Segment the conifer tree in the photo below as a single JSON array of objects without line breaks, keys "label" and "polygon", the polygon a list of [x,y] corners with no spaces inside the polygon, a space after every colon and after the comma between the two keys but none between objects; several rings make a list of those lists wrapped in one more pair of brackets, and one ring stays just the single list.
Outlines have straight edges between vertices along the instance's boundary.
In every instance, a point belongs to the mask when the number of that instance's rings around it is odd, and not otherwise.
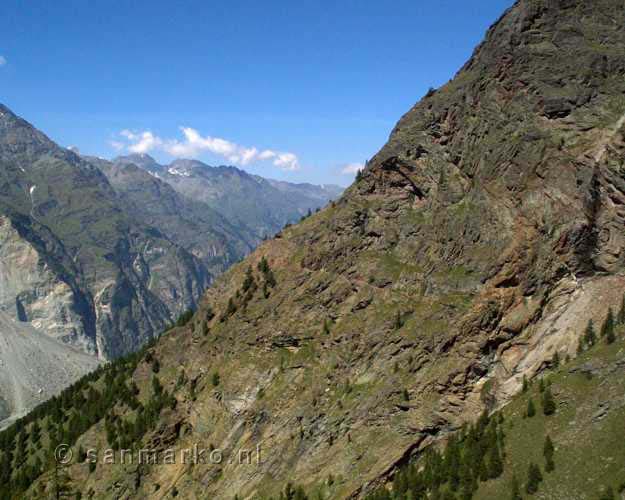
[{"label": "conifer tree", "polygon": [[615,335],[614,328],[611,328],[606,334],[606,343],[609,345],[615,342],[616,338]]},{"label": "conifer tree", "polygon": [[531,495],[537,492],[539,485],[543,478],[542,477],[539,466],[531,462],[528,469],[528,477],[526,485],[526,492]]},{"label": "conifer tree", "polygon": [[259,262],[258,267],[258,269],[261,273],[266,274],[269,270],[269,266],[265,256],[263,256]]},{"label": "conifer tree", "polygon": [[[488,463],[488,474],[490,479],[494,479],[500,476],[503,472],[503,464],[500,453],[498,445],[496,440],[489,445]],[[496,436],[496,434],[493,435]]]},{"label": "conifer tree", "polygon": [[614,315],[612,308],[609,308],[608,313],[602,325],[600,333],[601,337],[605,337],[609,335],[614,335],[614,328],[615,324]]},{"label": "conifer tree", "polygon": [[534,416],[535,416],[535,407],[532,399],[530,398],[528,401],[526,416],[530,418]]},{"label": "conifer tree", "polygon": [[542,393],[544,392],[545,388],[545,383],[543,378],[542,377],[539,381],[539,392]]},{"label": "conifer tree", "polygon": [[554,451],[554,447],[551,438],[547,435],[544,443],[543,452],[545,459],[545,471],[550,472],[555,469],[555,465],[553,459]]},{"label": "conifer tree", "polygon": [[526,375],[523,375],[522,388],[522,392],[524,393],[528,391],[529,386]]},{"label": "conifer tree", "polygon": [[543,394],[542,402],[543,410],[544,415],[552,415],[556,412],[556,407],[551,390],[550,386],[547,386]]},{"label": "conifer tree", "polygon": [[593,320],[591,318],[588,322],[585,332],[584,339],[585,343],[590,347],[594,345],[596,342],[597,337],[595,332]]},{"label": "conifer tree", "polygon": [[553,356],[552,359],[552,365],[554,368],[558,368],[560,364],[560,359],[558,351],[556,351]]}]

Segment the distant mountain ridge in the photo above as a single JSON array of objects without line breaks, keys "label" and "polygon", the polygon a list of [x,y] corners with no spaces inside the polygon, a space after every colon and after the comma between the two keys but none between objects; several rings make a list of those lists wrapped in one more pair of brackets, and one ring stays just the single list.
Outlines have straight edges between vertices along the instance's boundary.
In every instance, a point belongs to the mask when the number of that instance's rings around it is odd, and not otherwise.
[{"label": "distant mountain ridge", "polygon": [[182,159],[175,160],[168,165],[161,165],[148,154],[134,154],[113,159],[113,163],[117,165],[133,164],[147,171],[170,185],[181,194],[189,198],[206,204],[221,214],[231,223],[248,229],[253,232],[258,239],[275,234],[286,224],[297,221],[310,210],[314,210],[339,197],[343,191],[342,187],[335,185],[325,185],[321,186],[305,183],[293,183],[268,179],[257,175],[252,175],[234,166],[210,166],[198,160]]}]

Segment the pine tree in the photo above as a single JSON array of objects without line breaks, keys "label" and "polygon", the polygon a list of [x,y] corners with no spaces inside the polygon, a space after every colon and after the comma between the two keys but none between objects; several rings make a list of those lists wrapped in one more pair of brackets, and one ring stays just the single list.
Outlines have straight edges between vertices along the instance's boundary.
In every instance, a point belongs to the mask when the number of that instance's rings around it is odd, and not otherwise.
[{"label": "pine tree", "polygon": [[536,411],[535,410],[535,406],[532,399],[530,398],[528,401],[526,416],[530,418],[534,416],[535,416]]},{"label": "pine tree", "polygon": [[528,469],[528,477],[526,485],[526,492],[531,495],[537,492],[539,485],[543,478],[542,477],[539,466],[531,462]]},{"label": "pine tree", "polygon": [[588,322],[585,332],[584,339],[585,342],[589,347],[594,345],[596,342],[597,337],[595,332],[593,320],[591,318]]},{"label": "pine tree", "polygon": [[258,269],[261,273],[266,274],[269,270],[269,266],[265,256],[263,256],[259,262],[258,267]]},{"label": "pine tree", "polygon": [[524,393],[528,391],[529,386],[527,378],[524,374],[523,376],[522,387],[522,392]]},{"label": "pine tree", "polygon": [[251,266],[248,266],[242,286],[242,292],[246,292],[255,285],[255,283]]},{"label": "pine tree", "polygon": [[[503,472],[503,462],[501,458],[500,452],[496,440],[489,446],[488,463],[488,474],[490,479],[494,479],[500,476]],[[496,436],[496,434],[493,435]]]},{"label": "pine tree", "polygon": [[542,402],[543,410],[544,415],[552,415],[556,412],[556,407],[550,387],[548,386],[545,390],[543,394]]},{"label": "pine tree", "polygon": [[58,500],[62,498],[66,498],[70,496],[72,492],[70,486],[70,481],[64,465],[60,464],[55,459],[55,462],[52,467],[53,467],[53,472],[52,485],[54,493],[54,497]]},{"label": "pine tree", "polygon": [[552,472],[555,468],[555,464],[553,460],[554,451],[554,447],[551,438],[547,435],[544,443],[543,452],[545,459],[545,472]]},{"label": "pine tree", "polygon": [[540,393],[544,393],[545,387],[545,383],[543,378],[542,377],[539,381],[539,391]]},{"label": "pine tree", "polygon": [[558,351],[556,351],[553,356],[552,359],[552,366],[557,369],[560,365],[560,359]]},{"label": "pine tree", "polygon": [[609,335],[614,335],[614,328],[615,324],[614,315],[612,308],[609,308],[608,313],[601,328],[600,333],[601,337],[605,337]]},{"label": "pine tree", "polygon": [[615,342],[616,339],[615,334],[614,328],[611,328],[606,334],[606,343],[609,345]]}]

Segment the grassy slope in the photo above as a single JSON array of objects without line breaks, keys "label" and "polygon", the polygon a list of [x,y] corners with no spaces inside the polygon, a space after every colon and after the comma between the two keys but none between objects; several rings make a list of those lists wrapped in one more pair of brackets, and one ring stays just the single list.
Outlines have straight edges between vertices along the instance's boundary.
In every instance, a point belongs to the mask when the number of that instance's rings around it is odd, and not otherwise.
[{"label": "grassy slope", "polygon": [[[510,497],[512,474],[516,474],[525,496],[524,488],[530,461],[540,465],[544,480],[534,498],[571,500],[598,499],[603,488],[610,486],[616,491],[625,480],[625,450],[622,445],[625,440],[625,344],[622,332],[614,344],[606,345],[602,340],[594,347],[569,363],[564,363],[555,371],[546,373],[546,377],[551,381],[557,410],[553,416],[545,416],[542,412],[539,384],[535,382],[526,393],[520,394],[504,409],[506,440],[506,462],[503,476],[497,480],[481,483],[475,499],[502,499]],[[556,466],[552,473],[544,473],[543,443],[548,434],[555,445],[554,459]],[[524,417],[530,396],[538,409],[534,418]],[[609,406],[607,414],[601,419],[597,418],[606,402]],[[588,376],[585,368],[590,368],[592,374]]]}]

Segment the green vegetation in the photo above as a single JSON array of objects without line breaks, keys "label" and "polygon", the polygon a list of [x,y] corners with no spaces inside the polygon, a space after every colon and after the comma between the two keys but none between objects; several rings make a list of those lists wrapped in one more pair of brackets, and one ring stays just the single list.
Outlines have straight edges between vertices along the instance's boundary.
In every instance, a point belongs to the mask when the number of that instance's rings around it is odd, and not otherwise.
[{"label": "green vegetation", "polygon": [[484,412],[476,423],[462,428],[459,432],[450,437],[442,454],[434,448],[427,449],[418,463],[410,464],[399,470],[393,479],[392,492],[385,488],[381,488],[367,496],[367,500],[383,500],[433,498],[457,498],[470,499],[478,488],[479,483],[492,480],[499,477],[503,471],[505,439],[502,426],[504,421],[501,414],[488,415]]},{"label": "green vegetation", "polygon": [[192,318],[194,314],[194,310],[192,309],[188,309],[188,310],[181,314],[176,321],[175,324],[176,327],[181,327],[186,325]]},{"label": "green vegetation", "polygon": [[[0,433],[0,500],[18,498],[50,465],[56,462],[53,458],[56,447],[60,444],[74,445],[79,437],[95,424],[103,419],[115,426],[111,428],[110,441],[117,446],[127,444],[156,421],[161,408],[165,401],[172,402],[162,390],[156,400],[143,407],[137,399],[138,390],[134,383],[127,383],[140,361],[155,362],[150,353],[152,342],[140,351],[112,362],[87,375],[55,397],[47,401]],[[141,423],[132,428],[114,417],[114,409],[118,406],[126,406],[145,416],[136,420]],[[63,470],[55,465],[53,487],[62,492],[66,490]]]},{"label": "green vegetation", "polygon": [[555,449],[550,437],[547,434],[543,448],[543,454],[545,458],[545,472],[552,472],[555,468],[555,464],[553,458]]},{"label": "green vegetation", "polygon": [[[615,464],[613,442],[625,436],[625,432],[620,426],[617,433],[613,432],[619,424],[623,412],[613,416],[605,432],[593,431],[594,438],[588,438],[589,428],[571,429],[570,418],[575,422],[576,406],[595,393],[593,388],[607,381],[620,386],[617,392],[621,394],[625,383],[611,378],[600,380],[591,379],[571,371],[573,363],[564,364],[556,357],[551,364],[553,371],[548,377],[540,378],[536,388],[524,377],[521,392],[502,412],[488,416],[484,413],[475,425],[463,428],[450,437],[442,454],[433,448],[426,449],[417,461],[402,468],[395,474],[391,488],[380,488],[367,496],[367,500],[398,500],[439,499],[444,500],[508,498],[521,500],[524,494],[533,495],[548,487],[550,491],[560,491],[567,480],[563,478],[583,471],[585,477],[587,467],[599,467],[603,470],[600,478],[611,478],[614,483],[598,487],[589,485],[584,488],[590,494],[584,498],[614,498],[614,488],[625,492],[625,476],[613,474],[625,465],[625,457],[621,452]],[[597,345],[592,320],[583,334],[585,353],[574,364],[580,367],[590,359],[617,360],[624,343],[621,334],[625,328],[619,316],[608,313],[602,329],[606,338],[613,330],[617,345]],[[559,410],[553,391],[554,384],[558,386],[558,394],[563,393],[579,402],[567,405],[566,411]],[[602,449],[609,457],[597,458],[591,466],[584,457],[591,448],[594,455],[602,456]],[[537,414],[534,399],[537,395],[541,399],[542,415]],[[610,463],[609,471],[603,469],[602,463]],[[559,437],[554,445],[553,436]]]}]

